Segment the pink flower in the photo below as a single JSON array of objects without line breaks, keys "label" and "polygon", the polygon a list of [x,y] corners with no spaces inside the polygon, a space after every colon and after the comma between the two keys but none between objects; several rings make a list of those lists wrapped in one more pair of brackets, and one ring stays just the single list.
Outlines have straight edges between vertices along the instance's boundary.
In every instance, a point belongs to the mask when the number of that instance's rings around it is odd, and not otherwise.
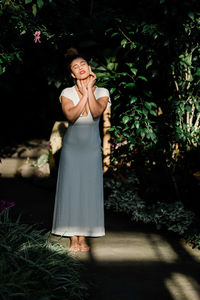
[{"label": "pink flower", "polygon": [[41,43],[40,38],[41,31],[40,33],[40,31],[36,31],[34,34],[34,42],[37,43],[37,42]]},{"label": "pink flower", "polygon": [[115,147],[115,149],[117,149],[123,145],[126,145],[128,143],[126,139],[125,141],[121,142],[118,143]]}]

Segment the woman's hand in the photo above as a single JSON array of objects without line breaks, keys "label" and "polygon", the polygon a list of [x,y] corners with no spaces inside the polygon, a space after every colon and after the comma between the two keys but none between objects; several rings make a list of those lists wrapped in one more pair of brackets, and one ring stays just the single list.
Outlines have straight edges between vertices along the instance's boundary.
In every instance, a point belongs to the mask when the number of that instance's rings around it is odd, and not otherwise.
[{"label": "woman's hand", "polygon": [[84,84],[83,81],[82,81],[78,79],[77,81],[77,85],[80,92],[83,96],[86,95],[87,95],[87,89]]},{"label": "woman's hand", "polygon": [[92,88],[94,85],[96,81],[96,77],[97,78],[94,72],[91,71],[90,74],[90,76],[88,84],[88,88]]}]

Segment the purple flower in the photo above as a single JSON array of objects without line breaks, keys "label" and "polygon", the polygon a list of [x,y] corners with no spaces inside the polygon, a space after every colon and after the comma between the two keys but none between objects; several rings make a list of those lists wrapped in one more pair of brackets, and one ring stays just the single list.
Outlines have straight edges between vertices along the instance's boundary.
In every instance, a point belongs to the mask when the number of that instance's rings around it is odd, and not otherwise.
[{"label": "purple flower", "polygon": [[15,206],[15,202],[8,202],[4,200],[1,200],[0,203],[0,211],[3,211],[8,208],[11,207]]},{"label": "purple flower", "polygon": [[2,211],[6,209],[6,205],[5,207],[6,204],[6,201],[5,200],[1,200],[0,211]]},{"label": "purple flower", "polygon": [[15,206],[15,202],[7,202],[7,207],[11,207]]}]

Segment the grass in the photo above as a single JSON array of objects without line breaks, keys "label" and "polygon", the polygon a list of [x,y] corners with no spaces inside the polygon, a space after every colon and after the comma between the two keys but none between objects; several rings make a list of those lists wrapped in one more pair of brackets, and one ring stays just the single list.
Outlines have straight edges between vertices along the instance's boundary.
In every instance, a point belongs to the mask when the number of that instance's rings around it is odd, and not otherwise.
[{"label": "grass", "polygon": [[88,295],[88,285],[81,279],[82,264],[66,254],[66,250],[59,244],[51,244],[47,235],[44,235],[42,230],[38,230],[35,225],[22,224],[17,220],[13,222],[9,216],[10,207],[0,213],[0,279],[0,299],[5,300],[11,299],[50,300],[56,299],[63,300],[73,300],[86,299]]}]

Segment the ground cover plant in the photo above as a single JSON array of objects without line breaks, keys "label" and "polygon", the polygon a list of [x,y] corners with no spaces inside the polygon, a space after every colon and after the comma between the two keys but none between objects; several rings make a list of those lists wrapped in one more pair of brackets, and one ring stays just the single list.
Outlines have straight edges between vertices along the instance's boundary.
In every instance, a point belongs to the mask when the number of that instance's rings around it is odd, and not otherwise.
[{"label": "ground cover plant", "polygon": [[48,236],[44,235],[42,230],[38,230],[34,225],[20,224],[19,220],[12,221],[9,215],[10,207],[2,211],[0,215],[0,237],[1,241],[0,246],[0,298],[3,300],[12,299],[51,300],[55,299],[64,300],[64,299],[71,300],[85,299],[88,295],[88,285],[82,281],[80,273],[83,267],[78,261],[67,255],[66,250],[58,243],[53,244],[48,240]]},{"label": "ground cover plant", "polygon": [[115,176],[106,177],[104,183],[107,194],[105,201],[105,208],[120,213],[127,214],[132,222],[137,224],[138,223],[150,224],[159,230],[170,231],[176,234],[194,247],[200,249],[200,224],[198,216],[195,212],[187,208],[182,201],[173,199],[166,201],[164,196],[159,199],[151,199],[151,196],[147,197],[139,180],[135,169],[129,168],[123,176],[123,180],[116,173]]}]

